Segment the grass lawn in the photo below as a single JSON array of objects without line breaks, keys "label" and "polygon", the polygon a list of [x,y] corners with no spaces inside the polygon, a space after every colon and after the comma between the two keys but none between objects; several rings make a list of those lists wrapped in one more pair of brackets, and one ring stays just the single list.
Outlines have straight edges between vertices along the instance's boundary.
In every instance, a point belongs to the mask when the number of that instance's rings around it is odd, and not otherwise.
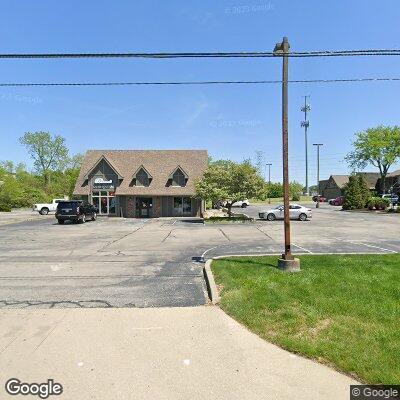
[{"label": "grass lawn", "polygon": [[221,308],[263,338],[293,352],[318,360],[368,383],[400,384],[400,255],[392,255],[302,256],[301,261],[302,272],[297,274],[286,274],[276,269],[277,257],[251,257],[224,259],[213,261],[212,268],[217,284],[221,286]]}]

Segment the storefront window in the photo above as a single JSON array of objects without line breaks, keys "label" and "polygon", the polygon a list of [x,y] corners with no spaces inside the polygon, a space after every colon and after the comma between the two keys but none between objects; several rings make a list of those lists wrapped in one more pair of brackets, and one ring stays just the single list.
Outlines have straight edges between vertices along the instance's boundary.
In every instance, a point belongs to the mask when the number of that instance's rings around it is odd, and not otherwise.
[{"label": "storefront window", "polygon": [[174,197],[174,208],[178,211],[182,209],[182,207],[183,199],[180,197]]},{"label": "storefront window", "polygon": [[191,214],[192,210],[191,199],[190,197],[174,197],[174,211],[175,215]]},{"label": "storefront window", "polygon": [[99,197],[93,197],[92,200],[93,204],[97,209],[98,213],[99,211]]},{"label": "storefront window", "polygon": [[192,211],[191,198],[189,197],[184,197],[183,200],[183,213],[191,213]]},{"label": "storefront window", "polygon": [[115,197],[110,197],[109,200],[109,213],[111,214],[115,214],[116,212],[116,201]]}]

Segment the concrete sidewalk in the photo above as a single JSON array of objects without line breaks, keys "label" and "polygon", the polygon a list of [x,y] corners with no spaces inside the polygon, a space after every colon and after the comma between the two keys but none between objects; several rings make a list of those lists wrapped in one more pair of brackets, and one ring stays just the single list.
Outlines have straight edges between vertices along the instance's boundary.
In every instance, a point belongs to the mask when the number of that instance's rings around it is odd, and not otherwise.
[{"label": "concrete sidewalk", "polygon": [[219,308],[202,306],[194,308],[132,309],[70,309],[2,310],[0,314],[0,356],[0,398],[17,398],[5,395],[4,384],[10,378],[15,377],[24,382],[44,382],[51,378],[63,385],[64,393],[51,399],[133,399],[137,400],[182,399],[250,400],[259,399],[329,399],[336,400],[349,398],[349,385],[357,382],[317,363],[293,355],[258,338],[226,315]]}]

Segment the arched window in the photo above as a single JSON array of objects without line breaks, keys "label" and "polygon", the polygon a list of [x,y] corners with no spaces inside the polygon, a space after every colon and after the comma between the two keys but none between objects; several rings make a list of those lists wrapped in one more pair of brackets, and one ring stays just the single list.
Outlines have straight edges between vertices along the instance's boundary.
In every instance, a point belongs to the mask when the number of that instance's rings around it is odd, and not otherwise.
[{"label": "arched window", "polygon": [[150,184],[150,179],[148,173],[142,168],[137,172],[136,177],[136,186],[141,186],[148,187]]},{"label": "arched window", "polygon": [[183,187],[186,186],[186,179],[185,175],[179,167],[173,174],[172,179],[172,186],[179,186]]}]

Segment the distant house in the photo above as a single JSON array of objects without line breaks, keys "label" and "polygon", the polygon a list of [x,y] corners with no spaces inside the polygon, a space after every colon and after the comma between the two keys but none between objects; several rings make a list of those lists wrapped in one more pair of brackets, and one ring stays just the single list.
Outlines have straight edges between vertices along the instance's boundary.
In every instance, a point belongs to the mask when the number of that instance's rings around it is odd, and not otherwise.
[{"label": "distant house", "polygon": [[196,198],[195,185],[196,180],[201,178],[208,165],[208,152],[204,150],[91,150],[86,153],[74,191],[74,195],[88,201],[98,207],[99,214],[138,218],[188,216],[186,217],[200,216],[204,210],[204,201]]},{"label": "distant house", "polygon": [[315,194],[320,194],[324,193],[325,189],[329,186],[330,181],[329,179],[327,180],[320,180],[319,182],[318,193]]},{"label": "distant house", "polygon": [[[323,180],[319,182],[319,189],[321,195],[328,199],[333,199],[344,195],[344,190],[346,185],[349,181],[349,175],[331,175],[328,180]],[[372,172],[361,172],[356,174],[363,176],[370,190],[373,191],[377,190],[380,174]]]},{"label": "distant house", "polygon": [[320,194],[328,199],[333,199],[343,195],[345,185],[349,182],[349,175],[331,175],[329,179],[324,181],[320,181]]}]

